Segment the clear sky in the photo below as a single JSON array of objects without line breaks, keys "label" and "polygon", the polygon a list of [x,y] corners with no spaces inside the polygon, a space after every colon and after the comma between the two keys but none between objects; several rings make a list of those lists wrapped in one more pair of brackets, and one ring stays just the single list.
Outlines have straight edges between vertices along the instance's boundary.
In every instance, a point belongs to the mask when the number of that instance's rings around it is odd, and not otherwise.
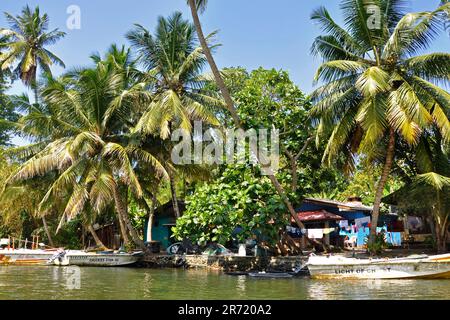
[{"label": "clear sky", "polygon": [[[312,78],[321,60],[311,56],[309,50],[314,38],[321,33],[319,28],[310,21],[309,17],[313,9],[324,4],[336,20],[341,21],[338,0],[210,0],[208,8],[201,18],[206,32],[219,30],[217,41],[222,45],[215,54],[219,67],[241,66],[251,70],[259,67],[285,69],[302,90],[308,93],[312,90]],[[49,14],[51,21],[51,28],[59,28],[67,33],[66,38],[50,48],[55,53],[64,61],[67,67],[81,66],[90,64],[89,55],[95,52],[104,52],[112,43],[127,44],[124,34],[132,28],[134,23],[139,23],[153,31],[158,16],[166,16],[175,11],[182,11],[187,19],[191,17],[185,0],[1,0],[0,11],[17,15],[25,4],[32,6],[40,5],[41,10]],[[78,5],[81,10],[81,30],[69,30],[65,24],[69,16],[66,11],[70,5]],[[440,0],[410,0],[411,12],[434,10],[438,5]],[[431,50],[439,52],[450,52],[450,38],[443,33],[435,42]],[[16,94],[25,90],[18,82],[11,91]],[[0,15],[0,26],[7,26],[3,14]],[[62,73],[61,69],[55,68],[55,74]]]}]

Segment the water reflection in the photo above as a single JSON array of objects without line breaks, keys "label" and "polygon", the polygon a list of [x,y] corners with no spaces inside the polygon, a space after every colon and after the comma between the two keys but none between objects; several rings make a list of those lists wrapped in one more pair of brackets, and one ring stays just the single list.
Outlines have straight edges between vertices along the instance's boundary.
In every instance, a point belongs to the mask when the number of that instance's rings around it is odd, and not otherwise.
[{"label": "water reflection", "polygon": [[230,276],[215,272],[207,272],[199,270],[158,270],[123,268],[81,268],[79,275],[79,288],[75,288],[69,286],[74,275],[69,269],[56,267],[28,267],[6,266],[0,268],[0,299],[222,299],[226,300],[237,299],[293,299],[297,300],[308,299],[320,300],[339,299],[450,299],[450,280],[415,280],[353,281],[296,279],[256,279],[243,276]]}]

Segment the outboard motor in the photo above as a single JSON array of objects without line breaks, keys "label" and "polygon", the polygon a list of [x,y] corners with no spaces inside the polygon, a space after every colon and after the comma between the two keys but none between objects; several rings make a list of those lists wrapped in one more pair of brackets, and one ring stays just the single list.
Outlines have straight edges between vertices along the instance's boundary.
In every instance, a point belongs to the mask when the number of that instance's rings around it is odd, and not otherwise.
[{"label": "outboard motor", "polygon": [[49,259],[48,264],[54,263],[53,262],[56,260],[60,261],[59,262],[59,264],[62,264],[62,262],[66,254],[66,251],[62,249],[60,249]]}]

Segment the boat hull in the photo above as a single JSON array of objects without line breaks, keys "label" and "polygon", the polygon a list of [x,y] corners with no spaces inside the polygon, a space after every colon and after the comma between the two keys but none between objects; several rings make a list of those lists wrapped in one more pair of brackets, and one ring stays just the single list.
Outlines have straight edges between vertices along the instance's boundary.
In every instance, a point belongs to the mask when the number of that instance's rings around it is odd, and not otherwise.
[{"label": "boat hull", "polygon": [[308,267],[312,279],[450,279],[450,261],[445,257],[434,259],[432,257],[425,259],[405,259],[383,260],[372,260],[344,259],[337,261],[321,257],[309,260]]},{"label": "boat hull", "polygon": [[111,267],[124,266],[131,265],[137,262],[139,258],[139,255],[134,254],[106,254],[84,253],[75,253],[67,252],[63,259],[57,259],[53,261],[54,264],[60,266],[74,265],[79,266],[88,266]]},{"label": "boat hull", "polygon": [[45,265],[48,260],[55,254],[51,251],[37,250],[30,250],[26,249],[22,250],[0,250],[0,265]]}]

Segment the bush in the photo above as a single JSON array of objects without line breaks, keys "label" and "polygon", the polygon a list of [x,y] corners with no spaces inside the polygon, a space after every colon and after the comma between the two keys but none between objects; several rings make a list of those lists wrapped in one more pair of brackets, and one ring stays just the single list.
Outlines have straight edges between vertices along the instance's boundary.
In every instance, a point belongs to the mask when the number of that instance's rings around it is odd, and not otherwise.
[{"label": "bush", "polygon": [[386,241],[386,236],[384,230],[376,235],[374,240],[371,244],[369,240],[370,236],[366,237],[365,241],[367,246],[367,251],[372,255],[378,255],[382,253],[388,246],[387,242]]}]

